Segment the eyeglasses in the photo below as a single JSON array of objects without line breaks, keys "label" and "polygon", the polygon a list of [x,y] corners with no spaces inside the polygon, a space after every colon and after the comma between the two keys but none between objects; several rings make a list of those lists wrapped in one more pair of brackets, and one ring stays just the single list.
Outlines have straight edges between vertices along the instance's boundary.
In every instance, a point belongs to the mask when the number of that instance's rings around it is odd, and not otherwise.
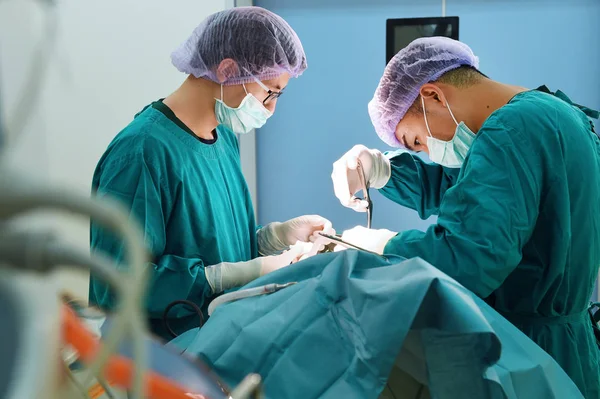
[{"label": "eyeglasses", "polygon": [[275,91],[270,89],[263,83],[258,79],[255,77],[253,77],[256,83],[264,90],[268,93],[267,97],[263,100],[263,105],[267,105],[272,101],[276,100],[277,99],[283,94],[283,90],[279,91]]}]

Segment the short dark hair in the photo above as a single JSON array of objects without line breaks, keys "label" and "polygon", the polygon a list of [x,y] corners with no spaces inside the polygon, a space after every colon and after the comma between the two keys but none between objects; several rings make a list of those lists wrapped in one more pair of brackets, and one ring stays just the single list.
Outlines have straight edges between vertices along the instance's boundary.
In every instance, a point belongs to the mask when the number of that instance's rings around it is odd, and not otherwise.
[{"label": "short dark hair", "polygon": [[466,88],[480,82],[484,78],[488,77],[475,68],[471,66],[461,66],[461,67],[451,70],[445,73],[438,79],[435,81],[442,83],[454,86],[458,88]]},{"label": "short dark hair", "polygon": [[[437,82],[447,84],[459,88],[467,88],[477,83],[479,83],[483,79],[488,77],[472,66],[461,66],[443,74],[440,78],[431,83]],[[423,108],[421,103],[420,94],[413,104],[412,104],[407,113],[412,114],[423,114]]]}]

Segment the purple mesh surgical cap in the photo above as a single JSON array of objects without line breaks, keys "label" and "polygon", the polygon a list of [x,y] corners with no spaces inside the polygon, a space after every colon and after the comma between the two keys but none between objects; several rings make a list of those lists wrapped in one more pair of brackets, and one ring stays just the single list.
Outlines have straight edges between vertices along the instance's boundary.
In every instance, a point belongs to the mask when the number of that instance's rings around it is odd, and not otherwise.
[{"label": "purple mesh surgical cap", "polygon": [[398,124],[418,97],[421,87],[425,84],[439,79],[444,73],[462,66],[470,66],[478,69],[478,59],[468,46],[458,41],[443,37],[430,37],[415,40],[395,55],[388,64],[372,99],[367,106],[371,120],[379,137],[387,144],[393,147],[403,147],[394,134]]},{"label": "purple mesh surgical cap", "polygon": [[[300,40],[295,32],[283,18],[263,8],[257,7],[236,7],[210,15],[194,30],[192,34],[171,56],[172,63],[179,71],[226,85],[254,82],[253,76],[261,80],[273,79],[285,73],[297,78],[307,68],[306,57]],[[232,59],[238,66],[228,70],[226,80],[220,83],[216,73],[218,67],[224,59]]]}]

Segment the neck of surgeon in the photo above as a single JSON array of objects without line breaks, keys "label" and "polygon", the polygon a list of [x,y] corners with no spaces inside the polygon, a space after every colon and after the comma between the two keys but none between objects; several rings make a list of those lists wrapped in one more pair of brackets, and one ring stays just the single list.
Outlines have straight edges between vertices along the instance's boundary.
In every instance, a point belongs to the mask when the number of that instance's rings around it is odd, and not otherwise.
[{"label": "neck of surgeon", "polygon": [[438,83],[438,84],[448,98],[455,116],[459,121],[463,121],[473,132],[478,132],[481,127],[491,114],[508,103],[513,97],[519,93],[527,90],[526,88],[504,84],[485,78],[478,83],[468,87],[460,88],[448,84]]},{"label": "neck of surgeon", "polygon": [[214,130],[218,124],[215,114],[215,98],[220,95],[220,85],[211,81],[190,75],[176,91],[164,99],[164,102],[187,127],[197,136],[206,140],[212,140],[214,137]]}]

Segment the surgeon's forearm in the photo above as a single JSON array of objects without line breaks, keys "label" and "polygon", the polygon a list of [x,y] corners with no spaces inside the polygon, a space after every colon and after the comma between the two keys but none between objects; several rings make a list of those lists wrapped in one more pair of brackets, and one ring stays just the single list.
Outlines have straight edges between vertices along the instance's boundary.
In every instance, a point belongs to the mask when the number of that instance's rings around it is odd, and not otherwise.
[{"label": "surgeon's forearm", "polygon": [[408,258],[419,257],[435,267],[482,298],[489,296],[502,282],[518,263],[516,256],[507,255],[500,263],[493,248],[480,245],[472,236],[461,234],[453,234],[437,224],[429,227],[427,231],[409,230],[400,233],[388,242],[383,253]]},{"label": "surgeon's forearm", "polygon": [[407,251],[403,250],[402,241],[402,231],[395,236],[390,239],[386,244],[383,252],[384,254],[395,255],[405,257],[410,257],[410,254],[407,253]]},{"label": "surgeon's forearm", "polygon": [[242,286],[260,277],[261,269],[261,265],[259,259],[244,262],[230,263],[225,262],[212,266],[205,267],[206,278],[214,294],[218,294],[228,289]]},{"label": "surgeon's forearm", "polygon": [[386,155],[390,158],[392,170],[391,177],[386,186],[379,190],[385,197],[401,205],[417,211],[423,220],[438,213],[441,200],[447,189],[453,185],[460,169],[447,169],[435,164],[429,163],[410,153],[400,151]]},{"label": "surgeon's forearm", "polygon": [[197,258],[187,258],[171,255],[164,255],[157,259],[155,264],[149,264],[148,267],[152,267],[151,276],[151,283],[147,301],[149,307],[148,310],[155,317],[162,317],[162,313],[167,306],[174,301],[180,299],[187,299],[192,301],[201,307],[208,303],[204,302],[213,295],[212,291],[205,274],[205,268],[201,259]]},{"label": "surgeon's forearm", "polygon": [[[147,263],[149,277],[145,302],[147,312],[151,318],[161,318],[165,308],[172,302],[179,299],[188,299],[202,307],[205,302],[206,298],[210,298],[213,294],[205,276],[204,267],[200,259],[191,259],[168,255],[157,258],[154,263]],[[90,279],[90,303],[105,309],[113,309],[117,307],[119,299],[116,292],[103,281],[92,275]],[[187,311],[183,308],[181,312]]]},{"label": "surgeon's forearm", "polygon": [[280,253],[289,247],[289,245],[285,243],[279,238],[279,234],[277,232],[277,228],[282,224],[278,222],[273,222],[264,226],[257,231],[257,239],[258,251],[260,255],[265,256],[274,255]]}]

